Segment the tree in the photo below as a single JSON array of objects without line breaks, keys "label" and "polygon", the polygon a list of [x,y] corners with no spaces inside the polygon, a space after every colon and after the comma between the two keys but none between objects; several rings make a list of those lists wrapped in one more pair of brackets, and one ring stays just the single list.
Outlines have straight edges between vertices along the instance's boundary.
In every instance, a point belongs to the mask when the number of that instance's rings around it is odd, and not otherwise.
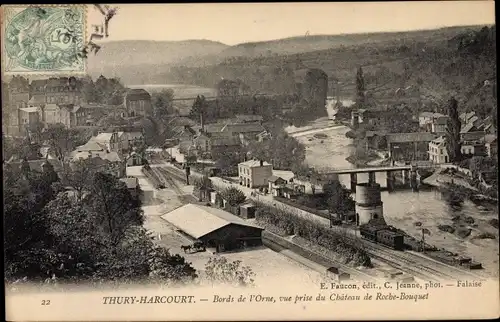
[{"label": "tree", "polygon": [[221,194],[222,198],[227,201],[227,203],[231,206],[236,206],[242,203],[246,200],[246,197],[244,193],[239,189],[235,187],[230,187],[221,192]]},{"label": "tree", "polygon": [[183,283],[191,282],[198,277],[195,270],[190,263],[186,262],[185,258],[179,255],[180,254],[171,255],[168,250],[157,246],[153,246],[153,251],[149,261],[150,271],[149,276],[153,281],[158,280],[162,282],[167,281],[177,283]]},{"label": "tree", "polygon": [[172,114],[172,106],[174,95],[174,91],[171,89],[165,89],[161,91],[153,93],[152,95],[153,115],[157,120],[161,120],[166,118],[170,114]]},{"label": "tree", "polygon": [[328,208],[331,213],[346,215],[350,212],[354,210],[355,203],[350,193],[340,182],[335,180],[336,181],[331,181],[323,186],[323,191],[327,199]]},{"label": "tree", "polygon": [[199,121],[201,117],[206,118],[206,111],[205,104],[206,106],[205,97],[202,95],[198,95],[195,100],[191,109],[189,116],[192,120]]},{"label": "tree", "polygon": [[[6,198],[4,208],[4,231],[5,245],[4,249],[6,281],[11,282],[22,280],[29,282],[86,281],[98,283],[107,282],[121,283],[134,281],[167,284],[192,282],[196,277],[196,270],[179,255],[172,255],[166,250],[155,245],[147,231],[142,226],[142,215],[126,189],[116,178],[102,174],[93,174],[93,194],[82,200],[72,198],[65,192],[55,193],[46,176],[28,172],[27,179],[18,180],[14,185],[4,186]],[[111,226],[106,219],[111,219]]]},{"label": "tree", "polygon": [[83,202],[89,207],[98,215],[97,220],[101,224],[110,236],[110,242],[115,245],[118,244],[126,232],[127,228],[132,225],[142,225],[144,220],[143,213],[141,209],[141,204],[140,200],[130,194],[125,184],[113,176],[108,174],[98,172],[94,174],[90,188],[89,195],[84,198]]},{"label": "tree", "polygon": [[208,281],[219,284],[228,284],[234,286],[243,286],[245,287],[254,285],[254,280],[253,278],[255,275],[249,266],[242,266],[239,260],[231,262],[230,263],[226,257],[211,257],[205,266],[205,272]]},{"label": "tree", "polygon": [[452,96],[448,102],[447,108],[448,122],[446,128],[446,132],[447,144],[446,146],[448,154],[450,158],[450,162],[457,162],[461,160],[461,146],[460,139],[461,123],[458,112],[458,104],[457,100]]},{"label": "tree", "polygon": [[93,176],[98,170],[98,165],[95,163],[97,159],[95,158],[88,158],[84,159],[80,159],[73,162],[64,171],[64,184],[74,189],[76,196],[77,200],[81,200],[83,197],[85,191],[89,191],[89,188],[92,183]]},{"label": "tree", "polygon": [[359,67],[357,71],[356,78],[356,104],[359,108],[363,108],[365,104],[365,82],[364,80],[362,67]]},{"label": "tree", "polygon": [[44,138],[48,141],[50,151],[54,153],[56,157],[59,161],[63,162],[66,156],[74,147],[72,141],[73,136],[68,129],[67,130],[63,124],[55,124],[49,126],[43,134]]}]

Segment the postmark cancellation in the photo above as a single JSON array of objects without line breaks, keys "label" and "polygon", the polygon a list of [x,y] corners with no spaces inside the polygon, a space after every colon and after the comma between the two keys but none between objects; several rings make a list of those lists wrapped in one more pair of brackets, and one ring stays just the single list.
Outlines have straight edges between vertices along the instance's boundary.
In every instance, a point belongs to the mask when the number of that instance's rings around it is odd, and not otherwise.
[{"label": "postmark cancellation", "polygon": [[86,29],[86,6],[67,5],[47,6],[16,5],[14,6],[5,6],[2,11],[2,47],[3,73],[8,74],[33,74],[86,73],[86,62],[81,53],[85,45]]}]

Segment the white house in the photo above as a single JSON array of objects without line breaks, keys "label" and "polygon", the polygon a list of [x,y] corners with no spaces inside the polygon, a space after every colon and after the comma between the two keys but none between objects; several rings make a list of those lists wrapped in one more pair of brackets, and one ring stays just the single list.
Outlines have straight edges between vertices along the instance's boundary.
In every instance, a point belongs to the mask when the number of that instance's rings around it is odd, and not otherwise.
[{"label": "white house", "polygon": [[238,172],[240,181],[240,185],[243,185],[247,187],[253,188],[266,187],[268,184],[268,180],[273,174],[272,165],[264,161],[260,160],[252,160],[239,163],[238,168]]},{"label": "white house", "polygon": [[446,146],[446,137],[445,139],[444,135],[433,140],[429,143],[429,160],[434,163],[448,163],[449,161],[449,157],[448,152]]}]

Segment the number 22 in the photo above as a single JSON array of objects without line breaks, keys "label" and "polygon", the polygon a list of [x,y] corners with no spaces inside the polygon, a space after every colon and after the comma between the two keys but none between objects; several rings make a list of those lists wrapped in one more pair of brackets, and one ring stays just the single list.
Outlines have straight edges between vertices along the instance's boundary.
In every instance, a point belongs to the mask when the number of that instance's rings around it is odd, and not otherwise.
[{"label": "number 22", "polygon": [[42,300],[41,305],[50,305],[50,300]]}]

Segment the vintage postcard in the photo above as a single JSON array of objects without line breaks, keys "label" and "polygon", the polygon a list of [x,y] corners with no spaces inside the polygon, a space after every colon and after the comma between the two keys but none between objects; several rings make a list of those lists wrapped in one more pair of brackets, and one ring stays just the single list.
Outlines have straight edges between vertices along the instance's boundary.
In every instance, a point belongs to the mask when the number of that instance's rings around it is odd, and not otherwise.
[{"label": "vintage postcard", "polygon": [[13,321],[373,320],[480,319],[500,316],[496,50],[496,27],[493,1],[306,3],[11,5],[1,6],[2,128],[6,320]]}]

